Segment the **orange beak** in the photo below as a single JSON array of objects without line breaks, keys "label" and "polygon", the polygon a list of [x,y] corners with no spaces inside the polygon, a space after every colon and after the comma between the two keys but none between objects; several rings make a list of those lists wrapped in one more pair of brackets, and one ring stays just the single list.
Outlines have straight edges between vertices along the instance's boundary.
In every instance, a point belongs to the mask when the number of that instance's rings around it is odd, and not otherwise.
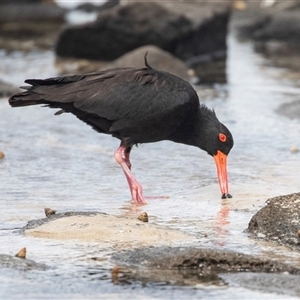
[{"label": "orange beak", "polygon": [[222,151],[217,151],[217,154],[212,157],[214,157],[217,169],[218,179],[222,195],[222,199],[228,198],[232,198],[232,197],[228,192],[228,187],[227,168],[227,155],[221,152]]}]

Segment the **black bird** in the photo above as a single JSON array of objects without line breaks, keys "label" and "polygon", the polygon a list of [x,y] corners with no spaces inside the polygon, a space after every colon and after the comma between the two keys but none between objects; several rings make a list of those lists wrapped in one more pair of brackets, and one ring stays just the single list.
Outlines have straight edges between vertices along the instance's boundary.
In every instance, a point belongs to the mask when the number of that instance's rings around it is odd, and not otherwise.
[{"label": "black bird", "polygon": [[66,112],[74,114],[77,118],[91,126],[98,132],[112,135],[121,141],[120,146],[115,152],[114,157],[124,172],[128,182],[133,201],[138,204],[145,203],[142,187],[131,173],[131,164],[129,158],[132,147],[140,143],[151,143],[166,140],[198,147],[214,157],[217,168],[217,171],[222,198],[232,198],[228,191],[227,166],[227,156],[233,146],[233,139],[229,130],[217,119],[215,112],[200,103],[196,92],[189,83],[169,73],[154,69],[147,63],[147,52],[145,58],[145,68],[118,68],[106,70],[98,73],[41,79],[28,79],[24,81],[32,86],[21,87],[27,91],[10,96],[9,103],[12,107],[17,107],[41,104],[51,108],[61,108],[55,115]]}]

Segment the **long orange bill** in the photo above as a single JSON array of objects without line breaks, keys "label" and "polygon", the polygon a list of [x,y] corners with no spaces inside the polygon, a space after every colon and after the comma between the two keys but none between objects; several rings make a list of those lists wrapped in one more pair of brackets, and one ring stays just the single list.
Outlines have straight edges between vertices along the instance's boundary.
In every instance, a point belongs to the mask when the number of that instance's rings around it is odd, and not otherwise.
[{"label": "long orange bill", "polygon": [[220,151],[217,151],[217,154],[212,157],[214,157],[217,168],[217,171],[219,183],[222,195],[222,199],[228,198],[232,198],[232,197],[228,192],[228,187],[227,168],[227,155]]}]

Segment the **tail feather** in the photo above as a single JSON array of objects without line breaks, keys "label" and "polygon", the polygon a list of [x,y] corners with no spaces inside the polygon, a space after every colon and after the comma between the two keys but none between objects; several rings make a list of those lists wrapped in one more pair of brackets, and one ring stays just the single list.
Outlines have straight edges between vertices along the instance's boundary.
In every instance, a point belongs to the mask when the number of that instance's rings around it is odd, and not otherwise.
[{"label": "tail feather", "polygon": [[9,104],[13,107],[17,107],[34,105],[41,104],[46,104],[50,103],[46,101],[38,94],[27,91],[25,92],[19,93],[14,95],[9,98]]},{"label": "tail feather", "polygon": [[69,99],[66,101],[62,100],[63,96],[67,94],[71,94],[72,90],[65,89],[71,83],[75,83],[85,78],[87,75],[72,75],[74,76],[56,77],[45,79],[28,79],[24,81],[30,85],[20,87],[26,91],[14,95],[9,98],[9,104],[13,107],[18,107],[34,105],[43,104],[49,105],[49,107],[60,107],[55,96],[55,91],[60,90],[59,94],[60,102],[73,102]]}]

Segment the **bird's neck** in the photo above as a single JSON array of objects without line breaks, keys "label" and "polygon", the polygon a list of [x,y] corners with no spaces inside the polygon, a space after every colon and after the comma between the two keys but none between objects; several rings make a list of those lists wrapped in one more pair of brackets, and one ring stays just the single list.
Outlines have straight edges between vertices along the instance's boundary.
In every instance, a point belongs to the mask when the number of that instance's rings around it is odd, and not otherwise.
[{"label": "bird's neck", "polygon": [[189,116],[174,133],[170,139],[175,142],[193,146],[197,147],[204,150],[206,149],[207,139],[209,128],[217,119],[215,113],[204,105],[200,105],[197,111],[194,112],[193,115]]}]

